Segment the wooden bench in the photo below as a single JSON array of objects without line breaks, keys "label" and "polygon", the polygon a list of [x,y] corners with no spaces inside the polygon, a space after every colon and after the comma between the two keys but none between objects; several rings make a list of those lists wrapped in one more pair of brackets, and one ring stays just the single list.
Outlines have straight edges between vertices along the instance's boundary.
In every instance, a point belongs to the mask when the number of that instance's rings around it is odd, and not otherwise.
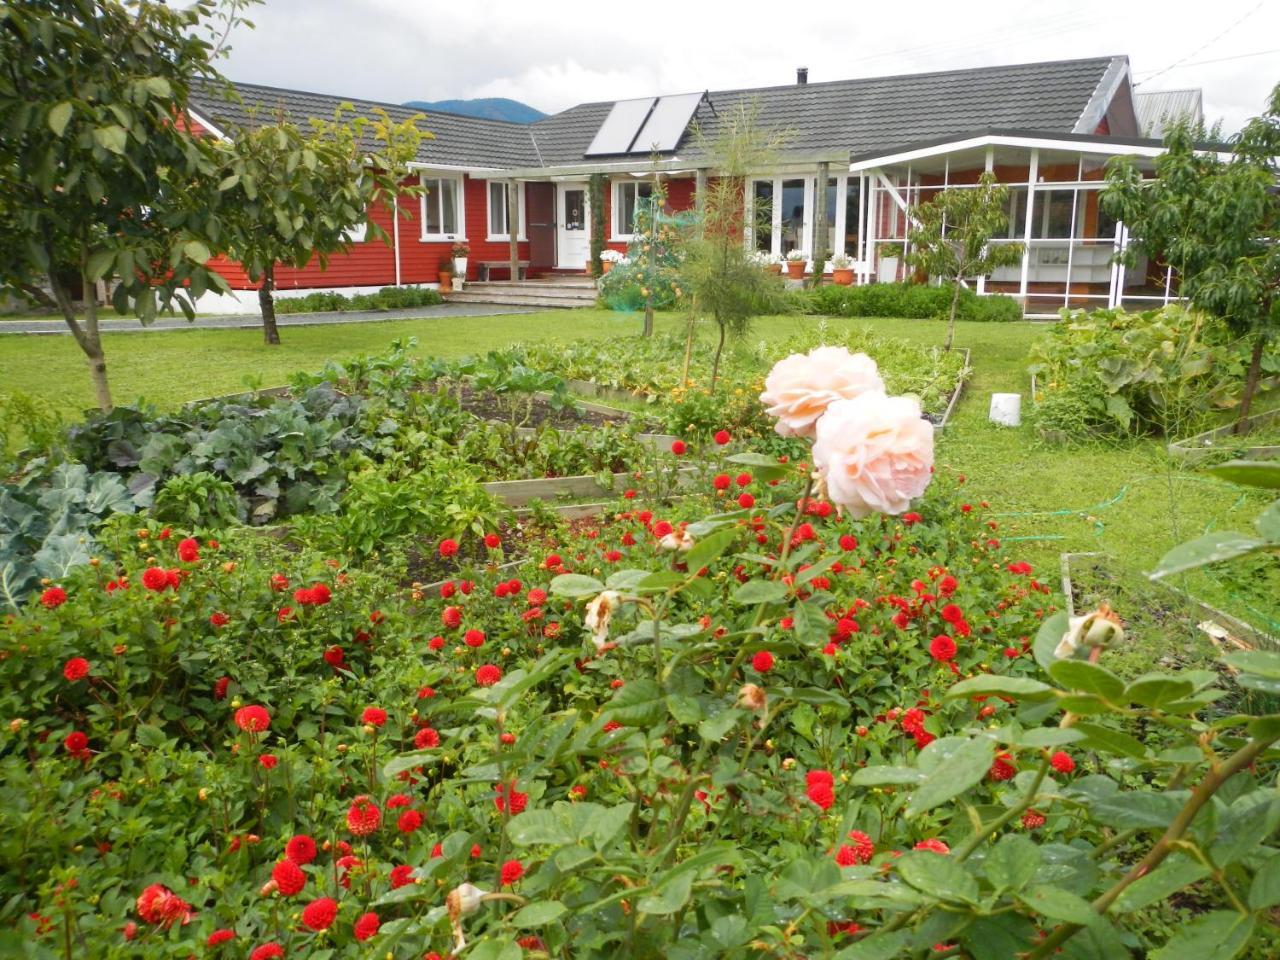
[{"label": "wooden bench", "polygon": [[[489,281],[491,270],[496,269],[510,271],[511,264],[509,260],[483,261],[478,263],[479,277],[480,281]],[[518,275],[515,279],[521,280],[525,279],[529,265],[529,261],[522,260],[517,263],[517,271]]]}]

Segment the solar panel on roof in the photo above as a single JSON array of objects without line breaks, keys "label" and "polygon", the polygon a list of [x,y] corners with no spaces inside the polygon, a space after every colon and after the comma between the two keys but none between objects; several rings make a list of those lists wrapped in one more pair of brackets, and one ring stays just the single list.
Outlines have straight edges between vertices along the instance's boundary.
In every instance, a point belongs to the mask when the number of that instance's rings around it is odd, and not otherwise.
[{"label": "solar panel on roof", "polygon": [[675,150],[703,96],[698,93],[661,97],[636,137],[630,151],[635,153],[666,152]]},{"label": "solar panel on roof", "polygon": [[624,154],[629,151],[639,129],[644,122],[655,102],[654,97],[617,101],[595,135],[585,155]]}]

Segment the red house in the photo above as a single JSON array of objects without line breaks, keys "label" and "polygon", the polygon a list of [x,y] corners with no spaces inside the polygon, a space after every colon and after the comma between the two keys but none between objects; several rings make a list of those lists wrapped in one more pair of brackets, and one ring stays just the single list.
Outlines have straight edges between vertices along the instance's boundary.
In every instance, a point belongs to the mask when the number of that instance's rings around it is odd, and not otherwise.
[{"label": "red house", "polygon": [[[773,256],[812,249],[816,204],[825,204],[828,250],[851,257],[858,283],[902,279],[902,247],[911,206],[944,188],[974,183],[986,169],[1011,186],[1008,241],[1025,244],[1021,264],[975,281],[979,293],[1000,291],[1021,298],[1028,315],[1055,315],[1060,306],[1135,306],[1165,302],[1176,293],[1176,278],[1164,264],[1143,264],[1129,271],[1111,261],[1127,240],[1123,225],[1108,218],[1097,205],[1105,162],[1119,153],[1151,158],[1162,150],[1159,141],[1140,138],[1128,58],[1117,56],[809,84],[805,69],[784,86],[585,103],[528,125],[431,112],[422,125],[431,132],[414,165],[428,193],[409,203],[408,219],[381,208],[369,212],[393,234],[394,243],[355,242],[349,253],[332,257],[327,268],[279,269],[279,292],[435,284],[455,241],[471,247],[469,280],[510,260],[510,229],[517,232],[519,257],[531,275],[586,271],[590,246],[589,176],[605,174],[606,245],[625,250],[638,200],[650,192],[655,174],[665,179],[672,210],[692,208],[698,184],[716,173],[693,150],[692,125],[713,134],[720,115],[743,100],[758,103],[760,123],[790,134],[777,165],[750,176],[745,202],[768,210],[768,226],[743,241]],[[193,118],[213,135],[224,136],[281,110],[296,123],[330,115],[342,101],[367,112],[380,105],[396,120],[417,112],[401,106],[240,83],[238,103],[206,89],[192,96]],[[238,291],[252,288],[238,264],[223,261],[215,266]],[[509,190],[517,191],[517,223],[508,223]]]}]

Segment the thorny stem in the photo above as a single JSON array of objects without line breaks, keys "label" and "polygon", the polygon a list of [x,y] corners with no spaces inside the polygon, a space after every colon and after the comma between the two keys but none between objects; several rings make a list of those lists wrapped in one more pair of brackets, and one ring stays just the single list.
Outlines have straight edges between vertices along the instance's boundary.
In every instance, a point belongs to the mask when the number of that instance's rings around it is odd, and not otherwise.
[{"label": "thorny stem", "polygon": [[[1253,763],[1257,756],[1278,740],[1280,735],[1252,741],[1233,754],[1219,766],[1212,766],[1165,832],[1144,858],[1109,889],[1094,900],[1092,906],[1099,915],[1104,915],[1124,890],[1157,867],[1174,849],[1200,810],[1231,776]],[[1027,956],[1026,960],[1039,960],[1052,954],[1058,947],[1081,929],[1079,924],[1065,923],[1060,925]]]}]

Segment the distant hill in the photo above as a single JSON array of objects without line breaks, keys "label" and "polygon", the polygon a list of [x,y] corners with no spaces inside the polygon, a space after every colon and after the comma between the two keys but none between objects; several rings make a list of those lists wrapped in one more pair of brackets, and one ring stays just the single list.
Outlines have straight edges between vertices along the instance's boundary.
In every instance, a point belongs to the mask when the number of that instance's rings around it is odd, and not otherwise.
[{"label": "distant hill", "polygon": [[548,115],[524,103],[508,98],[493,97],[495,98],[458,99],[435,101],[407,101],[405,106],[428,111],[432,110],[487,119],[502,120],[520,123],[532,123]]}]

